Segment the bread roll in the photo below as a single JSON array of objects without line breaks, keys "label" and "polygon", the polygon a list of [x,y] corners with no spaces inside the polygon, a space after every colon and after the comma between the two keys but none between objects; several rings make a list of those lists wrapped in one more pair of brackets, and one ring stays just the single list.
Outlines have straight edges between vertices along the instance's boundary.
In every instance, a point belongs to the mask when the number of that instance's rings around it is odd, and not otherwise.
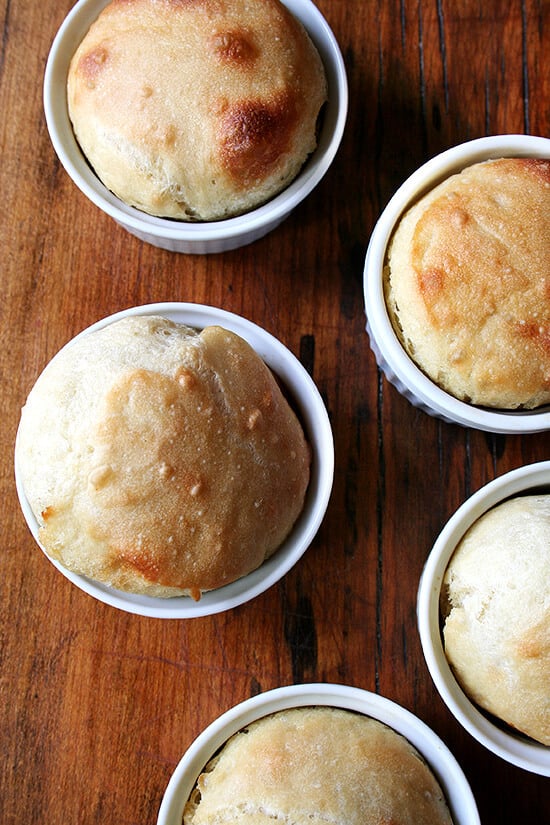
[{"label": "bread roll", "polygon": [[125,591],[159,597],[200,594],[231,582],[254,570],[282,544],[301,512],[309,479],[310,451],[301,426],[267,366],[245,341],[228,330],[212,325],[199,332],[160,317],[131,316],[77,338],[49,363],[31,391],[21,416],[15,455],[26,496],[40,525],[39,540],[48,554],[68,569]]},{"label": "bread roll", "polygon": [[321,58],[301,23],[277,0],[201,0],[195,3],[178,0],[112,0],[92,25],[72,59],[68,77],[68,108],[74,131],[83,152],[103,183],[124,202],[153,215],[188,221],[213,221],[248,212],[274,196],[292,182],[317,144],[317,122],[327,95],[327,83]]},{"label": "bread roll", "polygon": [[184,811],[183,825],[219,825],[230,822],[252,825],[271,825],[274,821],[291,825],[363,825],[367,823],[398,823],[404,825],[449,825],[452,821],[443,793],[432,773],[415,748],[402,736],[378,721],[349,711],[326,707],[307,707],[278,712],[256,721],[230,739],[201,775]]},{"label": "bread roll", "polygon": [[537,408],[550,402],[550,160],[504,158],[478,163],[443,181],[408,210],[398,224],[389,249],[385,278],[387,307],[395,329],[410,357],[433,381],[456,398],[477,405],[500,409]]},{"label": "bread roll", "polygon": [[546,745],[550,745],[550,495],[528,495],[508,500],[484,514],[468,531],[452,556],[443,583],[445,623],[443,632],[446,656],[466,694],[481,707],[519,731]]}]

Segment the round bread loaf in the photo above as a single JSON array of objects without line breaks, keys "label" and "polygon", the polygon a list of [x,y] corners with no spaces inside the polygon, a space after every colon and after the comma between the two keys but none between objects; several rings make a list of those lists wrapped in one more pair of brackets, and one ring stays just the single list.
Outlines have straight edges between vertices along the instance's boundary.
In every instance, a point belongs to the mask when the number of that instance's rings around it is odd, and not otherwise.
[{"label": "round bread loaf", "polygon": [[100,179],[121,201],[153,215],[188,221],[213,221],[247,212],[273,197],[294,179],[316,146],[318,118],[327,96],[327,83],[321,58],[301,23],[277,0],[112,0],[92,25],[72,59],[68,77],[68,108],[74,131],[83,152]]},{"label": "round bread loaf", "polygon": [[452,557],[444,578],[442,611],[446,616],[443,633],[446,656],[466,694],[481,707],[519,731],[546,745],[550,745],[550,495],[530,495],[507,500],[486,513],[469,529]]},{"label": "round bread loaf", "polygon": [[213,325],[199,332],[156,316],[130,316],[75,339],[48,364],[31,391],[22,412],[15,454],[25,494],[40,526],[39,539],[47,554],[70,570],[125,591],[159,597],[200,594],[233,581],[255,569],[281,545],[302,510],[309,479],[310,450],[300,424],[266,364],[244,340],[228,330]]},{"label": "round bread loaf", "polygon": [[409,356],[437,385],[457,398],[476,405],[502,409],[535,408],[550,402],[550,160],[504,158],[475,164],[443,181],[404,214],[390,243],[385,274],[386,302],[393,326]]},{"label": "round bread loaf", "polygon": [[254,722],[231,738],[205,768],[185,807],[182,825],[218,825],[229,822],[253,825],[269,825],[275,821],[295,825],[364,825],[368,823],[398,823],[402,825],[449,825],[452,821],[443,793],[430,769],[415,748],[402,736],[378,721],[347,710],[320,706],[299,708],[278,712]]}]

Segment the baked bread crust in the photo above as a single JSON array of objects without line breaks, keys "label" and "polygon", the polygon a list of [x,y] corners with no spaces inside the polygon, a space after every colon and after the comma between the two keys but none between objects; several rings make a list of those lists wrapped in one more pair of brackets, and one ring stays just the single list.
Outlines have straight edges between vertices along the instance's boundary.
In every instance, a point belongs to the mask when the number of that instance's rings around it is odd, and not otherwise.
[{"label": "baked bread crust", "polygon": [[535,408],[550,403],[550,160],[504,158],[476,164],[442,182],[418,201],[402,218],[391,241],[385,275],[386,301],[392,323],[408,354],[435,383],[459,399],[478,405],[502,409]]},{"label": "baked bread crust", "polygon": [[188,221],[218,220],[246,212],[273,197],[293,180],[316,145],[318,116],[327,96],[327,84],[321,58],[301,23],[277,0],[112,0],[92,25],[72,59],[68,77],[68,108],[77,140],[100,180],[124,202],[153,215]]},{"label": "baked bread crust", "polygon": [[477,704],[519,731],[546,745],[550,742],[550,495],[516,497],[497,506],[482,516],[469,530],[450,561],[443,584],[445,622],[443,631],[446,655],[464,692]]},{"label": "baked bread crust", "polygon": [[246,823],[250,825],[268,825],[274,821],[291,825],[364,825],[368,823],[399,823],[405,825],[451,825],[452,821],[442,791],[430,770],[416,749],[402,736],[378,721],[350,711],[327,707],[305,707],[278,712],[258,720],[231,738],[204,770],[184,810],[183,825],[221,825],[225,823]]},{"label": "baked bread crust", "polygon": [[39,540],[48,554],[70,570],[125,591],[159,597],[200,594],[233,581],[255,569],[281,545],[302,510],[309,479],[310,450],[300,424],[267,366],[243,338],[214,325],[199,332],[157,316],[132,316],[76,339],[50,362],[31,391],[21,416],[16,456],[25,494],[40,525]]}]

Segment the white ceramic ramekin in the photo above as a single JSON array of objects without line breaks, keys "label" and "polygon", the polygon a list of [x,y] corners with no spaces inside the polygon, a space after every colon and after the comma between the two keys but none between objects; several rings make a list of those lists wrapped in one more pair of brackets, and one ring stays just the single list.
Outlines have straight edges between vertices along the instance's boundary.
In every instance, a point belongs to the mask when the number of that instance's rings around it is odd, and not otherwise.
[{"label": "white ceramic ramekin", "polygon": [[[68,579],[88,594],[105,603],[131,613],[160,618],[189,618],[213,614],[230,609],[250,600],[266,590],[280,579],[301,557],[315,536],[324,517],[332,489],[334,469],[334,448],[332,431],[326,408],[313,380],[299,361],[283,344],[262,328],[239,316],[221,309],[198,304],[178,303],[160,303],[136,307],[119,312],[96,323],[79,334],[77,338],[129,315],[144,315],[157,314],[197,329],[216,324],[237,333],[250,344],[280,380],[297,409],[312,450],[311,476],[303,511],[285,542],[261,567],[242,578],[221,588],[205,593],[198,602],[189,597],[162,599],[125,593],[71,572],[55,561],[49,559]],[[21,507],[30,530],[38,543],[38,524],[26,498],[15,461],[16,486]]]},{"label": "white ceramic ramekin", "polygon": [[131,233],[147,243],[176,252],[205,254],[227,251],[255,241],[277,227],[317,185],[330,167],[341,141],[346,121],[348,104],[348,87],[345,67],[339,46],[327,22],[311,0],[281,0],[303,24],[317,48],[324,64],[328,82],[328,102],[325,109],[317,148],[295,180],[282,192],[265,204],[241,216],[215,222],[189,223],[151,216],[123,203],[101,183],[88,164],[75,138],[68,113],[66,90],[67,76],[71,58],[88,29],[108,0],[79,0],[63,22],[53,42],[47,62],[44,81],[44,106],[47,125],[54,148],[65,170],[83,193],[98,207]]},{"label": "white ceramic ramekin", "polygon": [[389,381],[414,405],[431,415],[460,425],[497,433],[530,433],[550,429],[550,411],[548,407],[532,411],[502,411],[474,406],[455,398],[437,386],[415,365],[402,346],[391,324],[384,297],[383,272],[388,244],[399,218],[410,205],[444,179],[477,162],[502,157],[529,157],[550,158],[550,138],[520,135],[500,135],[473,140],[454,147],[434,157],[413,173],[395,193],[383,211],[371,235],[364,266],[364,293],[368,336],[378,364]]},{"label": "white ceramic ramekin", "polygon": [[323,683],[286,686],[259,694],[231,708],[209,725],[190,746],[177,766],[167,786],[159,811],[157,825],[181,825],[184,806],[203,768],[219,748],[234,734],[257,719],[279,711],[297,707],[314,706],[329,706],[357,712],[378,720],[402,734],[422,755],[438,780],[445,795],[455,825],[479,825],[480,819],[471,789],[456,759],[437,735],[410,711],[379,695],[357,688],[334,684]]},{"label": "white ceramic ramekin", "polygon": [[470,526],[488,510],[508,498],[542,489],[550,490],[550,460],[524,466],[503,475],[488,483],[464,502],[447,523],[434,544],[424,568],[419,585],[417,605],[418,626],[422,646],[427,665],[436,687],[446,705],[463,727],[478,741],[497,756],[523,769],[546,776],[550,776],[550,748],[535,742],[509,728],[497,725],[471,702],[458,683],[446,658],[441,633],[440,598],[442,583],[448,563],[456,547]]}]

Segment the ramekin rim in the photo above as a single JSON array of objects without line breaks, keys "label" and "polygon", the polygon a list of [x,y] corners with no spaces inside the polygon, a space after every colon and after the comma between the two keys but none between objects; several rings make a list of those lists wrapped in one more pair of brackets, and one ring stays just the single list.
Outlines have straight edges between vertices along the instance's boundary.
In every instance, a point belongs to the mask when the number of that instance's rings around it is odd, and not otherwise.
[{"label": "ramekin rim", "polygon": [[460,400],[436,385],[412,360],[405,351],[394,330],[386,307],[382,275],[387,246],[399,217],[414,200],[445,176],[478,161],[503,156],[550,156],[550,139],[535,135],[505,134],[477,138],[449,148],[431,158],[415,170],[395,191],[375,223],[366,252],[363,274],[363,291],[368,334],[380,348],[381,355],[397,378],[420,402],[440,416],[459,424],[498,433],[521,434],[550,429],[550,406],[532,410],[500,410],[476,406]]},{"label": "ramekin rim", "polygon": [[469,527],[486,512],[500,502],[514,496],[524,494],[530,489],[550,487],[550,460],[524,465],[498,476],[485,484],[461,503],[445,524],[436,539],[427,557],[419,580],[416,609],[418,630],[422,648],[427,667],[435,686],[448,709],[469,734],[487,749],[506,761],[528,771],[550,777],[550,748],[511,730],[496,725],[477,708],[458,683],[446,658],[440,631],[439,598],[444,575],[448,563],[458,543]]},{"label": "ramekin rim", "polygon": [[[165,599],[135,595],[114,589],[68,570],[46,554],[38,539],[38,524],[25,495],[17,465],[17,434],[15,439],[14,464],[16,489],[23,514],[32,535],[48,560],[70,581],[93,598],[129,613],[161,619],[192,618],[215,614],[232,609],[257,597],[283,578],[307,551],[323,522],[332,492],[335,459],[333,433],[327,409],[315,382],[293,352],[267,330],[243,316],[215,306],[189,302],[157,302],[126,308],[100,319],[79,332],[56,353],[54,357],[80,337],[129,315],[145,315],[158,314],[168,317],[193,318],[198,329],[198,320],[219,321],[248,341],[273,371],[280,376],[300,410],[303,425],[312,448],[312,471],[304,508],[288,537],[278,550],[256,570],[221,588],[204,593],[198,602],[184,596]],[[282,367],[289,370],[281,376]],[[260,349],[257,339],[264,345]]]},{"label": "ramekin rim", "polygon": [[[43,104],[46,122],[53,147],[69,177],[92,203],[124,227],[166,240],[201,244],[248,235],[266,225],[277,224],[311,193],[328,171],[340,146],[346,124],[349,101],[349,92],[346,69],[339,43],[325,18],[312,0],[281,0],[302,23],[311,36],[311,32],[296,10],[307,9],[323,34],[322,56],[329,84],[332,80],[335,102],[333,108],[335,115],[333,129],[323,148],[318,146],[297,177],[281,192],[268,201],[244,214],[222,220],[191,223],[154,216],[127,205],[107,189],[87,164],[74,135],[67,112],[64,119],[67,132],[72,136],[70,149],[79,156],[80,168],[69,156],[55,112],[58,105],[58,90],[53,79],[61,60],[60,53],[71,30],[88,6],[98,7],[91,20],[110,0],[78,0],[61,23],[54,37],[46,62],[43,86]],[[325,64],[330,55],[330,65]]]},{"label": "ramekin rim", "polygon": [[[414,713],[398,703],[379,694],[354,686],[325,682],[313,682],[280,686],[260,693],[234,705],[214,719],[190,744],[179,761],[169,780],[159,810],[157,825],[179,825],[186,799],[182,799],[180,789],[192,765],[193,771],[186,784],[193,783],[208,760],[229,737],[253,721],[285,709],[313,706],[337,707],[358,712],[382,722],[401,734],[420,752],[441,785],[456,825],[479,825],[480,821],[476,803],[471,788],[461,767],[451,750],[435,732]],[[435,761],[436,753],[439,760],[443,758],[445,762]],[[457,819],[457,811],[463,813]]]}]

